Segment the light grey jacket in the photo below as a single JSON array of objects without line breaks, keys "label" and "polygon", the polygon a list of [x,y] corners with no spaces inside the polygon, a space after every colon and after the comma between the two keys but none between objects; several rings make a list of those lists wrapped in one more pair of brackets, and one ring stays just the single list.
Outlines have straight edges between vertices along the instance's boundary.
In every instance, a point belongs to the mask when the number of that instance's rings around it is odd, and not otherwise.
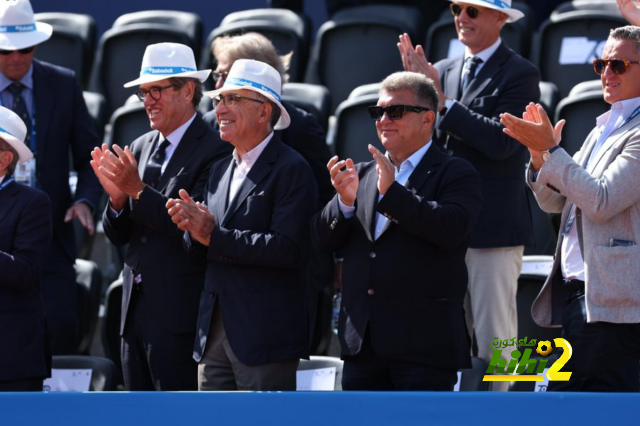
[{"label": "light grey jacket", "polygon": [[[532,182],[533,172],[530,164],[527,172],[527,180],[541,208],[547,212],[562,213],[560,230],[564,228],[572,204],[576,204],[576,225],[581,221],[582,233],[580,244],[585,264],[585,297],[588,322],[640,323],[640,115],[609,135],[595,158],[595,165],[590,173],[583,168],[600,133],[596,127],[588,136],[582,148],[572,158],[562,149],[556,150],[540,170],[536,181]],[[562,239],[560,234],[551,273],[533,304],[531,310],[534,321],[541,326],[560,326],[564,299],[560,287],[562,281],[557,279],[559,273]],[[608,247],[611,238],[636,242],[631,246]]]}]

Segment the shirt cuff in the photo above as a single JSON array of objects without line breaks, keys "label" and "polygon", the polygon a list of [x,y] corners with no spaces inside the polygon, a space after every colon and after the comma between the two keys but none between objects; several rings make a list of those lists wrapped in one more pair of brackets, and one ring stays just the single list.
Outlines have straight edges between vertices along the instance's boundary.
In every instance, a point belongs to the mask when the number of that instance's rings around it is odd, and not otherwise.
[{"label": "shirt cuff", "polygon": [[112,206],[110,202],[108,204],[108,209],[107,214],[112,218],[117,218],[121,215],[124,210],[124,209],[119,210],[121,211],[116,211]]},{"label": "shirt cuff", "polygon": [[345,218],[349,218],[353,217],[355,210],[355,206],[348,206],[344,203],[339,195],[338,196],[338,202],[340,211],[341,211]]}]

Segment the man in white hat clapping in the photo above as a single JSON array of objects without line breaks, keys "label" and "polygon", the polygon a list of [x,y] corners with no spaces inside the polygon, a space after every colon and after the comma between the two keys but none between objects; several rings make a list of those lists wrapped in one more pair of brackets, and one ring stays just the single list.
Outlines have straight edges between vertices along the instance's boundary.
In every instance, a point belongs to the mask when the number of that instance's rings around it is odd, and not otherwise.
[{"label": "man in white hat clapping", "polygon": [[50,248],[52,233],[51,204],[45,192],[15,182],[15,171],[32,158],[32,153],[23,142],[27,132],[26,126],[18,116],[7,108],[0,107],[0,226],[0,315],[2,319],[0,329],[0,341],[2,345],[0,352],[0,391],[43,391],[43,379],[50,376],[51,360],[40,290],[40,275]]},{"label": "man in white hat clapping", "polygon": [[[51,332],[51,341],[54,354],[72,354],[78,349],[77,309],[76,305],[77,293],[74,264],[77,255],[72,220],[76,217],[91,235],[94,231],[93,210],[98,204],[102,190],[89,165],[91,148],[99,142],[99,137],[88,111],[79,85],[73,71],[33,59],[37,46],[50,38],[52,29],[50,25],[36,21],[29,0],[10,0],[0,2],[0,104],[14,111],[25,122],[27,129],[25,142],[35,156],[16,172],[14,177],[16,181],[41,189],[48,194],[52,202],[54,238],[43,272],[42,290],[48,325]],[[73,197],[69,186],[70,152],[78,180]]]},{"label": "man in white hat clapping", "polygon": [[221,138],[234,146],[233,157],[213,165],[204,199],[207,207],[193,201],[187,191],[180,191],[180,199],[169,200],[169,213],[179,229],[188,231],[185,238],[191,251],[207,259],[205,289],[201,298],[194,358],[199,362],[198,379],[199,390],[295,390],[298,359],[308,355],[305,277],[309,240],[310,217],[316,211],[317,188],[311,168],[300,155],[281,141],[273,131],[286,128],[290,123],[290,117],[281,102],[281,76],[275,69],[260,61],[241,59],[235,61],[222,87],[206,94],[213,97]]},{"label": "man in white hat clapping", "polygon": [[[479,357],[489,362],[492,354],[491,341],[496,338],[511,338],[517,336],[517,307],[516,303],[517,281],[521,268],[524,245],[532,246],[534,242],[522,167],[527,157],[526,149],[515,140],[503,133],[498,114],[506,112],[518,115],[528,103],[539,99],[539,70],[508,47],[500,38],[501,28],[507,23],[515,22],[524,16],[522,12],[511,7],[511,0],[468,0],[461,2],[451,0],[450,5],[459,39],[465,46],[465,55],[455,58],[442,60],[434,65],[428,62],[421,46],[413,47],[407,35],[402,35],[398,44],[405,69],[422,73],[435,81],[439,97],[438,116],[434,141],[452,155],[468,160],[478,171],[482,179],[484,201],[482,211],[473,231],[466,258],[469,275],[469,285],[465,307],[469,332],[475,334]],[[493,388],[506,390],[506,383],[496,383]]]},{"label": "man in white hat clapping", "polygon": [[144,104],[152,131],[140,137],[123,150],[119,146],[95,148],[91,163],[110,199],[103,217],[105,233],[114,245],[128,244],[123,274],[123,307],[121,320],[122,356],[125,384],[127,390],[154,390],[171,391],[196,389],[197,364],[191,359],[199,298],[204,284],[205,260],[193,260],[183,251],[182,232],[177,229],[166,212],[165,205],[169,198],[176,198],[180,189],[188,190],[196,200],[200,200],[213,162],[232,151],[228,145],[214,138],[213,131],[195,111],[202,97],[202,83],[210,75],[210,70],[197,70],[193,52],[188,46],[174,43],[161,43],[148,46],[144,54],[139,78],[127,83],[125,87],[140,86],[136,94]]}]

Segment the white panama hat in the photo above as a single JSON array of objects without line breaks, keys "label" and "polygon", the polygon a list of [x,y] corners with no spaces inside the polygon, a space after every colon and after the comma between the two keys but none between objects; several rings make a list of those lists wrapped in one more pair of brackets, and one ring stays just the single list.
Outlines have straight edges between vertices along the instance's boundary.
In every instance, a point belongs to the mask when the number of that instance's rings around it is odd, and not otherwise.
[{"label": "white panama hat", "polygon": [[260,93],[279,106],[281,115],[273,130],[280,130],[289,127],[290,123],[290,116],[284,107],[281,102],[281,76],[279,72],[266,63],[254,60],[244,59],[239,59],[234,62],[230,70],[223,86],[219,89],[203,93],[211,98],[213,98],[226,91],[245,89]]},{"label": "white panama hat", "polygon": [[52,26],[46,23],[40,22],[35,22],[33,10],[29,0],[4,0],[0,2],[0,49],[5,50],[17,50],[26,48],[37,45],[49,39],[52,33]]},{"label": "white panama hat", "polygon": [[519,10],[511,8],[512,1],[510,0],[448,0],[454,3],[463,3],[481,6],[499,11],[506,14],[508,18],[506,22],[511,23],[516,21],[524,17],[524,13]]},{"label": "white panama hat", "polygon": [[21,118],[10,109],[0,106],[0,138],[7,142],[11,147],[15,149],[19,157],[18,163],[23,163],[33,158],[33,153],[24,143],[27,131],[26,126]]},{"label": "white panama hat", "polygon": [[192,49],[185,45],[177,43],[159,43],[147,46],[143,58],[139,78],[124,84],[125,88],[176,77],[181,78],[192,78],[199,79],[202,83],[206,80],[211,72],[211,69],[203,70],[197,70],[194,54]]}]

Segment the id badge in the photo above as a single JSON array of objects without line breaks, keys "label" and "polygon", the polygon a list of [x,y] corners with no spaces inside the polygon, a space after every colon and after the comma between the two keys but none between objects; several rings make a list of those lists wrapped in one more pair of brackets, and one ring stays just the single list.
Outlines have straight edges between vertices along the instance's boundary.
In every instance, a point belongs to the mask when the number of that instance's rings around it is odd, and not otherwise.
[{"label": "id badge", "polygon": [[28,186],[35,187],[35,172],[36,162],[35,158],[33,158],[22,164],[18,164],[14,173],[14,178],[16,182],[23,184]]}]

